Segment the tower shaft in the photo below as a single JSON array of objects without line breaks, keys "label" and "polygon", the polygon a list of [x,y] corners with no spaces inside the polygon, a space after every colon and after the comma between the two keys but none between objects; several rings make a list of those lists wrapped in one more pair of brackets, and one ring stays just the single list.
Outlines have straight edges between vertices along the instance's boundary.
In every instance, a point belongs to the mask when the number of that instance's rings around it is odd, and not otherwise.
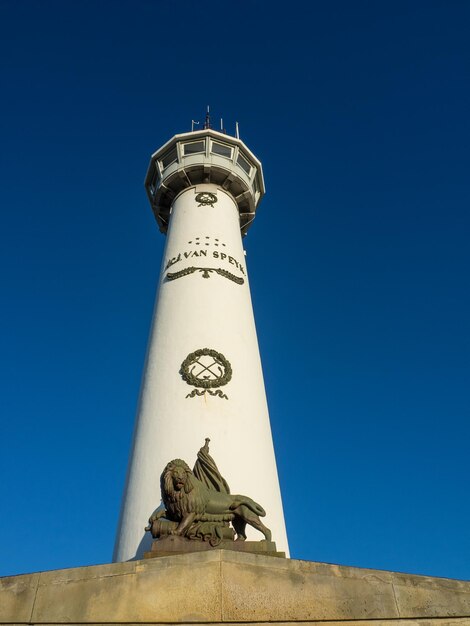
[{"label": "tower shaft", "polygon": [[[279,549],[288,552],[288,547],[262,371],[241,234],[239,205],[234,195],[219,184],[203,182],[185,187],[172,199],[169,209],[169,225],[138,408],[133,443],[115,548],[114,560],[123,561],[142,556],[150,537],[145,537],[144,529],[149,516],[160,501],[159,477],[166,463],[177,456],[193,465],[196,451],[208,436],[211,440],[211,451],[232,492],[246,494],[262,504],[267,512],[265,523],[270,528]],[[262,539],[256,531],[248,529],[248,539]]]}]

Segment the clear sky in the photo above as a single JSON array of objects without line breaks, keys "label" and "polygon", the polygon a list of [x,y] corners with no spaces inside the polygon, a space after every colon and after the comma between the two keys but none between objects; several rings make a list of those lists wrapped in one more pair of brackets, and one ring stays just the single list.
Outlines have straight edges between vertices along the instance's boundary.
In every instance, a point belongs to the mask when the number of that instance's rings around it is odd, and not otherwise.
[{"label": "clear sky", "polygon": [[467,1],[292,1],[277,5],[269,1],[205,2],[142,0],[124,1],[0,0],[0,138],[1,388],[0,575],[109,562],[111,557],[164,238],[158,231],[142,185],[150,154],[174,134],[191,129],[191,118],[202,120],[207,103],[230,132],[239,121],[241,137],[263,163],[267,192],[245,243],[292,558],[470,579],[469,439],[470,309],[469,281],[470,5]]}]

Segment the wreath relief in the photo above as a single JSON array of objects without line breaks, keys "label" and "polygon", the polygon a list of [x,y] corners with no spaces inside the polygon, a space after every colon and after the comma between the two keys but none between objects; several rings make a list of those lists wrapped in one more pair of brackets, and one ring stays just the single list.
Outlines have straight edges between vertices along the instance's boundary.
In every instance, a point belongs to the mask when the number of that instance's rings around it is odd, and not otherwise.
[{"label": "wreath relief", "polygon": [[209,192],[199,192],[195,197],[196,202],[199,202],[198,207],[205,206],[209,206],[214,207],[214,203],[216,203],[218,199],[217,200],[217,196],[213,193]]},{"label": "wreath relief", "polygon": [[224,355],[212,349],[207,348],[203,348],[189,354],[181,364],[180,373],[184,381],[189,385],[196,387],[186,398],[191,398],[208,394],[213,396],[217,396],[224,399],[229,397],[218,388],[227,384],[232,379],[232,370],[230,362],[226,359]]}]

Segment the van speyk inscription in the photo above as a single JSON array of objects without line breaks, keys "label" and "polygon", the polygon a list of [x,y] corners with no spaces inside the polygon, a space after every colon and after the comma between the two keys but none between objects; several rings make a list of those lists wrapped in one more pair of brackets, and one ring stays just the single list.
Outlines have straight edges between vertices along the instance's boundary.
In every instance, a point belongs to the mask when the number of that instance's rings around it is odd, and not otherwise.
[{"label": "van speyk inscription", "polygon": [[[146,553],[144,557],[165,556],[171,554],[207,550],[217,548],[259,553],[276,556],[286,556],[276,551],[275,543],[271,541],[271,532],[263,523],[260,518],[266,515],[262,506],[247,496],[230,494],[230,488],[220,473],[215,462],[208,452],[210,439],[206,438],[204,446],[199,450],[193,472],[182,459],[175,459],[169,462],[164,469],[160,479],[162,504],[150,515],[148,526],[144,530],[150,531],[154,539],[151,552]],[[245,532],[247,524],[260,531],[264,536],[264,540],[256,541],[247,541]]]}]

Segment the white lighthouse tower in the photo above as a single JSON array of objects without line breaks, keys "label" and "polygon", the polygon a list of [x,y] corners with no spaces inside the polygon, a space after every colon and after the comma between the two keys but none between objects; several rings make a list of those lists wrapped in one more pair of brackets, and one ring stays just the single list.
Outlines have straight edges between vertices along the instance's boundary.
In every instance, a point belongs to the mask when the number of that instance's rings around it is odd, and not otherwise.
[{"label": "white lighthouse tower", "polygon": [[[265,192],[261,163],[241,140],[211,129],[207,121],[204,130],[177,135],[152,155],[145,183],[150,202],[160,229],[167,237],[141,389],[133,441],[114,554],[115,562],[141,558],[152,539],[144,530],[149,516],[160,501],[159,477],[167,462],[176,457],[193,464],[197,451],[207,437],[211,438],[211,452],[233,493],[246,494],[261,504],[267,512],[265,521],[279,550],[289,553],[267,404],[242,240],[253,220],[259,203]],[[263,539],[258,532],[249,528],[248,539]]]}]

